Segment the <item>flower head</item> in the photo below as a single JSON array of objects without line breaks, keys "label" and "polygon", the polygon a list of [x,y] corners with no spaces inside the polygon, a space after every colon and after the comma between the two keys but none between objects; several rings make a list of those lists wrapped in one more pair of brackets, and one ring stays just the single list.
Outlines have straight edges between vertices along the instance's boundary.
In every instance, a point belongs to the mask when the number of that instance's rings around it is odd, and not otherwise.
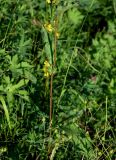
[{"label": "flower head", "polygon": [[49,71],[50,65],[48,61],[46,60],[44,63],[43,72],[44,70],[44,76],[48,78],[50,75]]},{"label": "flower head", "polygon": [[53,30],[53,28],[51,24],[46,24],[44,25],[45,29],[49,32],[52,32]]}]

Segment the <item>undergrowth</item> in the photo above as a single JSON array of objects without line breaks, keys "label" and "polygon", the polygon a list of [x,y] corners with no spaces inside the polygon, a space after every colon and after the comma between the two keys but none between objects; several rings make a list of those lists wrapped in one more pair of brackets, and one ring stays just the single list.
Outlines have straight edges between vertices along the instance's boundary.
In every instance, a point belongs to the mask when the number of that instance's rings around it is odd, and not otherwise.
[{"label": "undergrowth", "polygon": [[115,127],[116,111],[115,107],[116,103],[116,61],[115,63],[116,55],[116,4],[115,0],[83,0],[79,1],[75,0],[45,0],[26,0],[22,1],[16,0],[0,0],[0,53],[0,160],[8,160],[54,160],[112,160],[116,159],[115,153],[116,151],[115,137],[116,131]]}]

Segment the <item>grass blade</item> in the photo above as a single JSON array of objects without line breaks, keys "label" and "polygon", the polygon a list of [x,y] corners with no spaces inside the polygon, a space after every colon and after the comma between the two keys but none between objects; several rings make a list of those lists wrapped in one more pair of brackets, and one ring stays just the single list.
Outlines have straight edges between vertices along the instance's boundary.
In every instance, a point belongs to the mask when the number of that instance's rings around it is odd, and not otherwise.
[{"label": "grass blade", "polygon": [[10,121],[9,114],[5,101],[3,96],[0,96],[0,100],[2,104],[5,114],[8,124],[9,128],[11,129]]}]

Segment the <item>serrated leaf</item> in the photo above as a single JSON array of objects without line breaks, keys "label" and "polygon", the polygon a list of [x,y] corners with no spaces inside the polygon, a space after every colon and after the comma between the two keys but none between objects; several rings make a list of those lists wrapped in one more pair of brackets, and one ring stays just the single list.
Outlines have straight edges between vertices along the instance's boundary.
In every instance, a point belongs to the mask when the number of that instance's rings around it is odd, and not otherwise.
[{"label": "serrated leaf", "polygon": [[16,65],[18,62],[18,55],[17,54],[13,56],[12,59],[11,63],[12,65]]},{"label": "serrated leaf", "polygon": [[25,71],[25,77],[29,80],[33,82],[35,84],[37,81],[36,77],[34,75],[27,71]]},{"label": "serrated leaf", "polygon": [[18,64],[18,67],[27,68],[32,68],[32,64],[31,66],[28,62],[20,62],[22,63]]},{"label": "serrated leaf", "polygon": [[80,24],[80,23],[83,18],[83,16],[80,11],[79,12],[77,8],[72,8],[74,9],[70,9],[68,12],[68,17],[70,21],[74,24]]}]

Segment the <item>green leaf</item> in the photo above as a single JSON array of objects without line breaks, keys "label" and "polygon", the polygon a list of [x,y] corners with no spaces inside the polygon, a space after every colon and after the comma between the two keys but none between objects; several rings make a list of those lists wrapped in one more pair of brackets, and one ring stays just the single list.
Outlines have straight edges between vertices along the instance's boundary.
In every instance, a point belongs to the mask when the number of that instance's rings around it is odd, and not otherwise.
[{"label": "green leaf", "polygon": [[27,62],[20,62],[22,63],[18,64],[18,67],[26,68],[30,68],[29,69],[33,67],[32,65],[31,65]]},{"label": "green leaf", "polygon": [[2,84],[0,87],[0,91],[4,91],[4,88]]},{"label": "green leaf", "polygon": [[3,55],[1,54],[5,55],[5,49],[0,49],[0,54]]},{"label": "green leaf", "polygon": [[18,55],[17,54],[13,56],[11,63],[12,65],[16,65],[18,62]]},{"label": "green leaf", "polygon": [[72,8],[74,9],[70,9],[68,12],[68,17],[70,21],[74,24],[80,24],[83,18],[83,16],[80,11],[76,8]]},{"label": "green leaf", "polygon": [[30,81],[28,80],[23,79],[21,80],[17,83],[17,84],[12,86],[12,87],[9,88],[9,92],[13,92],[18,89],[22,87],[28,83]]},{"label": "green leaf", "polygon": [[49,36],[45,28],[43,27],[42,26],[42,31],[43,39],[44,45],[45,43],[44,49],[46,56],[49,61],[50,64],[52,64],[53,59],[52,50],[50,45],[50,41]]},{"label": "green leaf", "polygon": [[17,92],[20,96],[22,98],[26,100],[26,101],[30,101],[29,100],[28,92],[25,90],[18,90],[18,92]]},{"label": "green leaf", "polygon": [[4,79],[6,84],[10,84],[10,77],[8,76],[4,76]]},{"label": "green leaf", "polygon": [[12,92],[8,92],[6,93],[7,95],[7,99],[9,106],[13,103],[14,99],[13,93]]},{"label": "green leaf", "polygon": [[36,77],[28,71],[25,71],[25,78],[29,80],[35,84],[37,81]]},{"label": "green leaf", "polygon": [[5,101],[3,96],[0,96],[0,100],[2,104],[5,114],[9,128],[11,129],[10,121],[9,114]]}]

